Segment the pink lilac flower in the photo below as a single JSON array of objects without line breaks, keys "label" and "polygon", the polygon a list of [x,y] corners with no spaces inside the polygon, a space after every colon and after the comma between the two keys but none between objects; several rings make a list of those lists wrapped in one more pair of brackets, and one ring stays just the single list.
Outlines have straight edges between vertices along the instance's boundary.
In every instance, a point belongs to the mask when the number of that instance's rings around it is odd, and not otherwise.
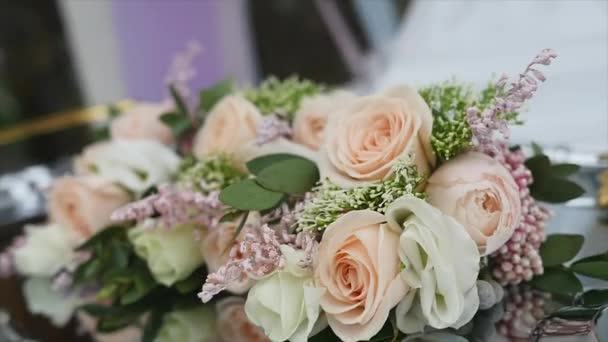
[{"label": "pink lilac flower", "polygon": [[287,244],[304,251],[304,257],[299,264],[303,267],[311,267],[313,258],[318,248],[318,243],[314,234],[309,232],[304,232],[296,234],[291,234],[283,228],[273,229],[265,223],[260,226],[254,227],[249,226],[244,229],[244,238],[231,249],[229,256],[229,261],[216,272],[209,275],[198,296],[205,303],[209,301],[220,292],[224,290],[233,282],[242,282],[248,278],[259,279],[283,267],[285,263],[284,258],[280,249],[280,245]]},{"label": "pink lilac flower", "polygon": [[153,226],[161,226],[169,228],[182,224],[196,223],[211,229],[217,226],[224,212],[224,206],[219,200],[219,191],[213,191],[206,195],[189,189],[181,189],[175,186],[165,184],[158,187],[158,193],[154,194],[135,202],[130,203],[114,211],[111,217],[112,221],[118,221],[135,220],[139,222],[143,221],[147,218],[158,215],[158,218]]},{"label": "pink lilac flower", "polygon": [[532,67],[536,65],[549,65],[554,58],[558,56],[552,49],[543,49],[534,59],[519,76],[518,80],[511,83],[509,89],[505,89],[508,78],[503,75],[497,82],[498,94],[503,94],[496,97],[493,104],[482,111],[474,107],[467,109],[468,121],[473,133],[477,149],[488,154],[493,154],[498,153],[501,147],[506,146],[510,133],[508,123],[504,115],[507,113],[519,110],[527,100],[533,96],[537,89],[538,82],[545,82],[545,77],[542,72]]},{"label": "pink lilac flower", "polygon": [[201,47],[199,43],[195,41],[188,43],[186,50],[178,53],[174,56],[165,81],[167,85],[173,85],[179,94],[184,98],[188,98],[192,93],[188,84],[197,74],[196,68],[193,65],[193,61],[201,53]]},{"label": "pink lilac flower", "polygon": [[264,118],[257,127],[257,131],[256,144],[261,145],[266,144],[275,140],[281,137],[290,137],[293,133],[292,129],[287,121],[281,119],[275,115],[271,115]]}]

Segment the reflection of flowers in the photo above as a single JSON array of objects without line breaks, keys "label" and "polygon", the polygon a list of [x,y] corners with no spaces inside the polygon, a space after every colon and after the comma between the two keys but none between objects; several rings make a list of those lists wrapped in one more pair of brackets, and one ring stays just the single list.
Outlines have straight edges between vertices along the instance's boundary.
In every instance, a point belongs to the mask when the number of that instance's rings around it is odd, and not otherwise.
[{"label": "reflection of flowers", "polygon": [[520,342],[529,341],[534,328],[538,322],[546,315],[546,306],[550,299],[550,295],[536,291],[524,286],[512,286],[506,289],[504,305],[505,312],[502,318],[496,325],[497,330],[500,335],[509,338],[510,341]]},{"label": "reflection of flowers", "polygon": [[247,318],[244,307],[245,301],[240,297],[229,297],[218,301],[216,306],[217,312],[217,326],[218,334],[224,342],[270,342],[261,328],[255,325]]}]

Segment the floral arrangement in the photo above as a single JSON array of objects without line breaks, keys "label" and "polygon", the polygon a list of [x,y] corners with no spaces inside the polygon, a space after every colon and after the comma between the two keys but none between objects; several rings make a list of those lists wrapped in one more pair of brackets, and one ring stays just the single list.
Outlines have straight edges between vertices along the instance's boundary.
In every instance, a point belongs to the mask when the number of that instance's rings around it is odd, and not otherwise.
[{"label": "floral arrangement", "polygon": [[566,178],[578,168],[570,164],[553,165],[537,146],[528,160],[520,147],[509,145],[509,128],[520,123],[520,111],[546,77],[538,66],[549,65],[557,54],[545,49],[513,81],[503,76],[479,92],[453,80],[416,89],[404,85],[364,97],[299,79],[267,79],[258,88],[236,89],[228,80],[202,90],[195,100],[187,84],[193,72],[188,64],[196,48],[177,58],[174,73],[169,79],[171,99],[160,104],[138,103],[114,117],[99,135],[103,140],[85,148],[74,160],[74,174],[57,179],[49,192],[49,224],[29,227],[0,257],[1,273],[25,275],[24,291],[31,311],[49,316],[59,326],[75,315],[99,340],[194,341],[395,341],[426,333],[458,332],[478,313],[502,301],[505,286],[524,283],[546,289],[559,282],[559,293],[575,295],[583,290],[574,273],[592,275],[589,267],[561,266],[579,252],[582,237],[564,234],[547,240],[543,229],[552,213],[538,202],[563,202],[581,195],[584,190]]}]

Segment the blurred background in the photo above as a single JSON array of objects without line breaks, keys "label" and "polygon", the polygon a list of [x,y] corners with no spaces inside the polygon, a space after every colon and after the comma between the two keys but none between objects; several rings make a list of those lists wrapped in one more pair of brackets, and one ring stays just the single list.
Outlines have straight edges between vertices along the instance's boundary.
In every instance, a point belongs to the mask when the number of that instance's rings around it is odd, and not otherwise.
[{"label": "blurred background", "polygon": [[[596,169],[600,168],[608,150],[608,0],[425,0],[28,0],[0,0],[0,249],[23,223],[38,220],[43,216],[42,195],[33,190],[47,187],[53,176],[68,171],[68,158],[94,139],[90,123],[98,117],[83,109],[127,99],[158,101],[168,98],[166,83],[169,68],[176,55],[195,42],[202,50],[193,63],[197,72],[192,85],[194,90],[230,76],[241,86],[253,85],[269,75],[286,77],[294,74],[334,86],[342,86],[365,93],[404,83],[418,86],[453,78],[481,86],[501,73],[518,74],[541,48],[554,48],[560,56],[546,72],[549,81],[541,87],[524,116],[527,125],[513,129],[515,143],[535,141],[562,159],[581,163],[590,170],[582,180],[590,190],[599,187]],[[0,284],[0,291],[18,292],[16,284]],[[577,216],[561,217],[568,224],[581,223]],[[18,309],[12,313],[22,321],[26,312]],[[580,206],[594,206],[592,198]]]}]

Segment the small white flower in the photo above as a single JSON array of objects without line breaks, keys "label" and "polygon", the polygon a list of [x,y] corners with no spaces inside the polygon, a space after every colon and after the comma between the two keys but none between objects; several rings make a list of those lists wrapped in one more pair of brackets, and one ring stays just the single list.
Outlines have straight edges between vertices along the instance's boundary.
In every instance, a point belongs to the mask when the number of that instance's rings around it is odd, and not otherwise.
[{"label": "small white flower", "polygon": [[427,325],[437,329],[452,328],[459,328],[472,319],[479,305],[476,282],[479,271],[480,256],[476,245],[463,226],[424,201],[413,196],[405,196],[398,199],[388,207],[386,215],[388,223],[393,229],[401,230],[399,256],[404,266],[401,276],[412,289],[396,308],[397,326],[403,332],[408,334],[421,332]]}]

